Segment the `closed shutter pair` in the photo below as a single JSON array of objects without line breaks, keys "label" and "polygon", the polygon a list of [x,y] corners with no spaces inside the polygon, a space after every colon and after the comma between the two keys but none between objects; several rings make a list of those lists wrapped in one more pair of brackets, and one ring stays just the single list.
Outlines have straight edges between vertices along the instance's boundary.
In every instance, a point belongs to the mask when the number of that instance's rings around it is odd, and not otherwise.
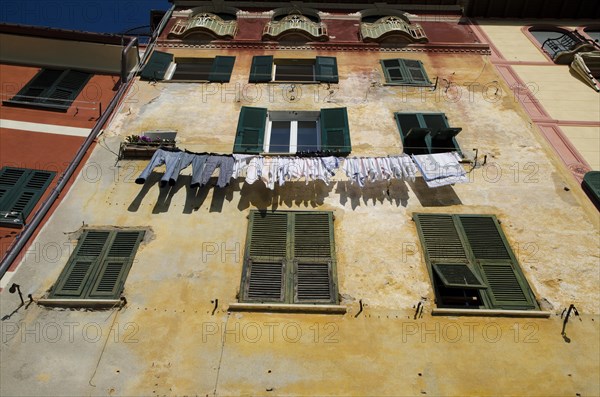
[{"label": "closed shutter pair", "polygon": [[413,218],[415,220],[427,263],[433,278],[434,271],[446,288],[479,289],[487,307],[494,309],[538,309],[537,304],[526,280],[496,218],[490,215],[415,214]]},{"label": "closed shutter pair", "polygon": [[385,60],[381,60],[382,67],[388,84],[409,85],[431,85],[431,83],[421,61],[417,60],[401,59],[389,59]]},{"label": "closed shutter pair", "polygon": [[[250,107],[241,107],[233,152],[238,153],[259,154],[263,152],[264,137],[268,111],[266,108]],[[347,108],[320,109],[321,147],[322,152],[328,151],[337,154],[349,154],[351,151],[351,145],[347,112]]]},{"label": "closed shutter pair", "polygon": [[[315,59],[315,81],[327,83],[338,83],[339,81],[337,62],[336,57],[329,57],[317,56]],[[250,83],[255,83],[268,82],[272,81],[272,73],[274,61],[274,56],[255,56],[253,57],[249,80]]]},{"label": "closed shutter pair", "polygon": [[66,112],[91,77],[90,73],[80,71],[72,70],[42,69],[31,81],[12,98],[4,103],[10,105],[23,106],[53,110]]},{"label": "closed shutter pair", "polygon": [[54,177],[55,173],[48,171],[42,171],[17,168],[5,167],[0,170],[0,211],[4,213],[0,218],[0,225],[7,226],[22,226],[22,221],[26,219],[37,203]]},{"label": "closed shutter pair", "polygon": [[[158,51],[154,51],[149,60],[143,69],[140,75],[142,79],[149,80],[163,80],[168,69],[174,58],[174,55],[169,53]],[[235,56],[216,56],[213,61],[210,73],[207,81],[224,83],[229,82],[235,61]]]},{"label": "closed shutter pair", "polygon": [[136,251],[144,235],[144,231],[85,230],[82,235],[76,248],[62,272],[51,293],[50,298],[79,299],[118,299],[123,289],[124,283],[134,258]]},{"label": "closed shutter pair", "polygon": [[317,303],[338,303],[335,270],[335,253],[331,212],[286,212],[264,213],[252,210],[250,217],[244,267],[241,288],[241,302]]}]

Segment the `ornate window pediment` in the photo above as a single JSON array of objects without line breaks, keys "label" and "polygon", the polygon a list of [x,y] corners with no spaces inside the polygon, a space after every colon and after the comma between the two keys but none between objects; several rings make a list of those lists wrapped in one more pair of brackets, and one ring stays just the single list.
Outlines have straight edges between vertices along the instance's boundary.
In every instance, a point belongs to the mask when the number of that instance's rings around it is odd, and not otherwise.
[{"label": "ornate window pediment", "polygon": [[372,42],[380,42],[392,38],[399,38],[411,43],[425,43],[429,41],[421,25],[408,22],[397,16],[385,16],[372,23],[366,22],[361,22],[360,30],[363,41]]},{"label": "ornate window pediment", "polygon": [[233,38],[237,31],[237,21],[233,20],[226,21],[214,14],[206,12],[202,12],[192,16],[187,19],[178,20],[172,28],[169,34],[170,37],[175,38],[183,38],[194,33],[202,33],[210,35],[216,38]]},{"label": "ornate window pediment", "polygon": [[304,36],[314,41],[324,41],[328,40],[327,28],[324,23],[314,22],[302,15],[294,14],[293,15],[289,15],[278,21],[270,21],[265,27],[263,33],[263,38],[269,40],[276,40],[288,35],[297,35]]}]

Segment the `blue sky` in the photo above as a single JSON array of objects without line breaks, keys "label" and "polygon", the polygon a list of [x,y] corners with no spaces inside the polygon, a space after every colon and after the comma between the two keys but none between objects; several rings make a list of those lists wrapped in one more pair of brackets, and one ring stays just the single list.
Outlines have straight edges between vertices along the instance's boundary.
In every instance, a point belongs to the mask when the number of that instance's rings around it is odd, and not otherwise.
[{"label": "blue sky", "polygon": [[5,22],[68,29],[105,33],[120,33],[129,29],[145,25],[149,25],[151,9],[168,9],[172,5],[166,0],[1,0],[0,5],[0,21]]}]

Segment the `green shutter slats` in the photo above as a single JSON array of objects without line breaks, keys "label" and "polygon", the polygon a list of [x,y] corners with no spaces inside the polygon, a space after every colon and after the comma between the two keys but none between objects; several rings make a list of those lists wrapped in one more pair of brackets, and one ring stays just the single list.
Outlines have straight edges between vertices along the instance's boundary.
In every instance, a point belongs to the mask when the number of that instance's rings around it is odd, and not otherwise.
[{"label": "green shutter slats", "polygon": [[45,171],[41,171],[4,167],[0,172],[0,185],[2,192],[2,196],[0,200],[0,211],[13,213],[13,217],[1,217],[0,222],[12,225],[22,226],[23,222],[28,216],[44,193],[54,176],[55,172]]},{"label": "green shutter slats", "polygon": [[288,218],[286,213],[268,213],[263,216],[256,211],[253,215],[253,220],[250,238],[250,244],[249,249],[250,257],[273,258],[286,258],[288,242],[287,237],[288,235],[287,230]]},{"label": "green shutter slats", "polygon": [[461,216],[459,218],[466,235],[475,259],[502,260],[511,260],[511,257],[497,226],[492,217],[471,217]]},{"label": "green shutter slats", "polygon": [[124,283],[134,258],[137,249],[144,235],[144,231],[85,230],[78,244],[67,265],[60,276],[50,297],[68,297],[84,299],[94,298],[111,299],[118,299],[123,289]]},{"label": "green shutter slats", "polygon": [[17,185],[22,176],[26,173],[27,170],[23,169],[12,168],[4,167],[0,173],[0,185],[5,185],[11,187]]},{"label": "green shutter slats", "polygon": [[321,109],[320,115],[321,135],[321,150],[341,154],[349,154],[351,151],[351,145],[347,109],[345,108],[339,108]]},{"label": "green shutter slats", "polygon": [[88,283],[88,281],[94,268],[94,261],[87,261],[75,260],[71,262],[71,266],[67,266],[67,267],[61,276],[53,293],[53,297],[80,297],[83,293],[84,289]]},{"label": "green shutter slats", "polygon": [[149,80],[163,80],[166,72],[172,62],[174,57],[173,54],[168,53],[159,51],[154,51],[151,56],[149,60],[144,67],[140,75],[142,79]]},{"label": "green shutter slats", "polygon": [[233,151],[236,153],[249,153],[260,154],[263,150],[264,137],[267,115],[267,109],[265,108],[249,107],[243,106],[240,111],[234,147]]},{"label": "green shutter slats", "polygon": [[225,83],[230,81],[231,76],[235,61],[236,56],[216,56],[214,61],[212,65],[211,71],[209,77],[209,81],[214,82],[218,82]]},{"label": "green shutter slats", "polygon": [[254,56],[252,62],[249,79],[249,83],[253,83],[270,82],[272,78],[273,63],[274,59],[273,56]]},{"label": "green shutter slats", "polygon": [[431,85],[431,83],[421,61],[417,60],[403,59],[388,59],[381,61],[382,67],[383,68],[387,83],[393,84],[412,85]]},{"label": "green shutter slats", "polygon": [[433,264],[432,266],[446,287],[451,288],[467,288],[484,289],[488,288],[471,269],[467,264]]},{"label": "green shutter slats", "polygon": [[512,263],[481,263],[483,274],[489,286],[488,292],[494,308],[505,309],[536,309],[535,301],[526,282]]},{"label": "green shutter slats", "polygon": [[100,256],[110,235],[110,231],[87,231],[82,237],[82,239],[78,248],[76,251],[76,255],[80,257],[85,257],[96,258]]},{"label": "green shutter slats", "polygon": [[316,81],[331,83],[338,83],[339,81],[338,70],[337,65],[337,61],[336,57],[331,57],[317,56],[315,61],[316,69]]},{"label": "green shutter slats", "polygon": [[43,100],[44,103],[51,104],[67,109],[78,95],[90,78],[90,74],[88,73],[73,70],[69,70],[64,72],[53,88],[49,91],[47,99]]},{"label": "green shutter slats", "polygon": [[294,231],[294,257],[330,258],[332,256],[331,249],[331,240],[330,215],[327,213],[299,213],[295,214]]},{"label": "green shutter slats", "polygon": [[454,223],[454,221],[451,215],[429,214],[415,214],[415,220],[420,231],[422,243],[430,261],[438,261],[467,262],[466,252]]},{"label": "green shutter slats", "polygon": [[116,261],[108,260],[104,262],[89,295],[90,298],[118,298],[122,290],[122,285],[123,287],[125,273],[127,269],[127,263],[124,261]]},{"label": "green shutter slats", "polygon": [[296,266],[296,292],[295,301],[299,303],[333,302],[332,291],[332,286],[331,267],[329,263],[305,263],[299,262]]},{"label": "green shutter slats", "polygon": [[143,233],[136,231],[123,231],[121,232],[117,232],[115,237],[108,252],[107,256],[112,258],[113,257],[124,257],[128,258],[132,256],[135,252],[142,237],[143,237]]},{"label": "green shutter slats", "polygon": [[246,295],[247,300],[260,301],[282,302],[284,298],[284,265],[282,262],[276,263],[263,263],[250,261]]},{"label": "green shutter slats", "polygon": [[299,211],[262,213],[258,211],[251,211],[248,228],[249,238],[246,249],[245,263],[241,286],[241,300],[253,302],[322,303],[338,303],[335,277],[335,253],[333,235],[333,214],[329,212],[303,212]]}]

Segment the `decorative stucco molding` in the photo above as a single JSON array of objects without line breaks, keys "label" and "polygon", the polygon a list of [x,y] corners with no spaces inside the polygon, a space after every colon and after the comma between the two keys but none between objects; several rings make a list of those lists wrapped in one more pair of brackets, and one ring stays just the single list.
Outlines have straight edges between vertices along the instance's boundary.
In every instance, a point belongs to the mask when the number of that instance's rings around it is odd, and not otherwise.
[{"label": "decorative stucco molding", "polygon": [[360,26],[360,31],[363,41],[368,42],[380,42],[389,38],[394,37],[401,38],[411,43],[425,43],[429,41],[423,29],[420,24],[410,23],[397,16],[387,16],[377,20],[374,23],[362,22]]},{"label": "decorative stucco molding", "polygon": [[263,33],[263,38],[267,40],[276,40],[290,33],[297,33],[306,36],[314,41],[324,41],[328,40],[327,27],[324,23],[317,23],[302,15],[291,14],[278,21],[271,21],[266,24]]}]

